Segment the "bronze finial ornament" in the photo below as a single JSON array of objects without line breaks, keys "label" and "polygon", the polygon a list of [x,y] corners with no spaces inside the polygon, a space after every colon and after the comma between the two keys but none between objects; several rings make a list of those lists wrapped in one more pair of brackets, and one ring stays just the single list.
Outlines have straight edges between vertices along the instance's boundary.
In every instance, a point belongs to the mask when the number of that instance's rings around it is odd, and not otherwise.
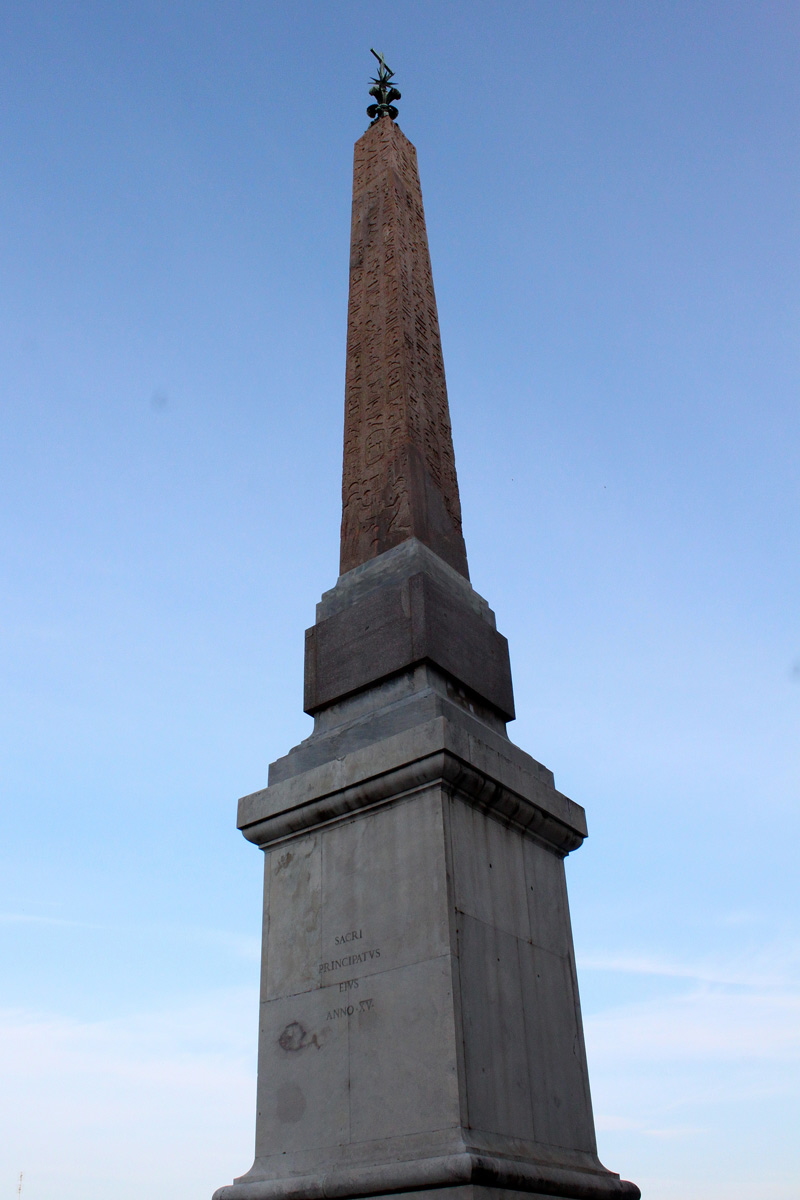
[{"label": "bronze finial ornament", "polygon": [[369,81],[374,85],[370,88],[369,94],[378,102],[370,105],[366,111],[373,124],[387,114],[392,121],[398,117],[398,110],[394,105],[394,101],[401,99],[401,93],[390,81],[395,73],[388,68],[383,55],[371,49],[372,53],[379,63],[377,76]]}]

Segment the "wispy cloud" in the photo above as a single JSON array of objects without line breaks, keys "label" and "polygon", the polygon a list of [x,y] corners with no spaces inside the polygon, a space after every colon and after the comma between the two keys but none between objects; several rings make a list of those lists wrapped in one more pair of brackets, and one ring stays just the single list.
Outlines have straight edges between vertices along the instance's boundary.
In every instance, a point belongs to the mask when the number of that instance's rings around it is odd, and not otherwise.
[{"label": "wispy cloud", "polygon": [[678,996],[618,1008],[590,1016],[586,1022],[594,1054],[599,1057],[612,1057],[617,1064],[623,1061],[690,1060],[696,1063],[710,1060],[777,1059],[783,1062],[800,1058],[800,993],[763,993],[733,994],[723,989],[706,987]]},{"label": "wispy cloud", "polygon": [[226,930],[189,926],[176,926],[165,924],[154,926],[144,926],[121,923],[98,923],[41,914],[7,912],[0,914],[0,926],[27,925],[58,928],[92,930],[125,933],[135,932],[143,935],[178,938],[184,942],[191,941],[218,946],[233,955],[252,961],[259,960],[261,949],[260,938]]},{"label": "wispy cloud", "polygon": [[208,944],[217,945],[235,956],[251,961],[259,961],[261,954],[261,937],[247,935],[223,930],[205,929],[189,929],[180,932],[186,937]]},{"label": "wispy cloud", "polygon": [[250,1165],[255,1079],[257,996],[251,989],[214,994],[180,1007],[108,1021],[86,1022],[20,1011],[0,1013],[0,1073],[4,1082],[0,1104],[0,1123],[4,1131],[0,1153],[0,1178],[15,1179],[21,1170],[36,1200],[76,1200],[103,1196],[111,1189],[124,1200],[132,1200],[159,1180],[159,1189],[177,1195],[207,1195]]},{"label": "wispy cloud", "polygon": [[692,981],[723,986],[760,989],[796,987],[800,991],[800,948],[795,940],[787,940],[750,951],[744,951],[735,957],[713,961],[678,961],[645,953],[603,952],[578,952],[579,970],[617,972]]},{"label": "wispy cloud", "polygon": [[[618,1159],[651,1200],[729,1200],[755,1194],[777,1200],[796,1196],[800,1170],[795,1133],[800,1110],[800,991],[796,942],[790,938],[707,960],[673,959],[644,952],[607,952],[579,955],[579,969],[649,976],[657,995],[586,1014],[585,1031],[601,1156],[614,1166]],[[710,1175],[697,1175],[697,1161],[715,1165]],[[697,1189],[686,1192],[690,1177]]]},{"label": "wispy cloud", "polygon": [[23,913],[0,913],[0,925],[31,924],[58,926],[69,926],[83,928],[100,928],[96,924],[43,915]]}]

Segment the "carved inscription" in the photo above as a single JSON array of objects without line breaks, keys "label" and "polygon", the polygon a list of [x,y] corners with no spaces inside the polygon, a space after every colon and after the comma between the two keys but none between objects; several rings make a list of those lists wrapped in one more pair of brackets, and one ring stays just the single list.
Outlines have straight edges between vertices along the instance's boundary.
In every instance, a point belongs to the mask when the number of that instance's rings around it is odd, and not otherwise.
[{"label": "carved inscription", "polygon": [[[339,958],[334,958],[318,964],[318,973],[321,978],[328,973],[351,967],[375,963],[381,958],[381,951],[378,946],[362,951],[356,950]],[[328,1010],[326,1020],[332,1021],[371,1011],[374,1007],[374,998],[364,998],[348,1002]],[[338,994],[350,997],[359,990],[364,982],[364,978],[353,977],[338,981]],[[350,945],[363,940],[363,930],[360,928],[335,935],[334,942],[335,946]]]},{"label": "carved inscription", "polygon": [[356,1004],[349,1004],[345,1006],[333,1008],[327,1012],[326,1020],[330,1021],[347,1017],[371,1011],[374,1007],[374,1000],[372,998],[361,1000]]},{"label": "carved inscription", "polygon": [[383,429],[373,429],[366,438],[365,445],[365,462],[367,466],[371,466],[383,458],[385,435]]},{"label": "carved inscription", "polygon": [[440,335],[415,150],[394,122],[380,121],[358,141],[355,152],[346,379],[341,568],[343,572],[412,536],[417,536],[465,575],[467,568]]},{"label": "carved inscription", "polygon": [[334,944],[338,946],[362,939],[363,935],[362,930],[358,929],[334,937]]},{"label": "carved inscription", "polygon": [[328,972],[363,964],[371,962],[380,958],[381,952],[379,948],[373,948],[362,952],[352,953],[338,959],[332,959],[318,964],[318,975],[323,975]]}]

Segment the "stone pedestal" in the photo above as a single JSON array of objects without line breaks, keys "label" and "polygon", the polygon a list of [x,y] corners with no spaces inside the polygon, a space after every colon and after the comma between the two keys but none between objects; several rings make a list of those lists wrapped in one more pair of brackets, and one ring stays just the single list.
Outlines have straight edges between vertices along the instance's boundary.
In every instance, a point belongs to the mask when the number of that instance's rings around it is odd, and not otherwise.
[{"label": "stone pedestal", "polygon": [[216,1193],[216,1200],[311,1200],[414,1195],[432,1200],[511,1200],[524,1194],[590,1200],[639,1196],[638,1188],[605,1169],[597,1158],[563,865],[586,835],[583,810],[555,789],[552,773],[511,743],[505,729],[515,710],[508,648],[489,607],[469,581],[437,313],[415,149],[387,115],[360,137],[355,149],[345,399],[341,576],[318,606],[316,623],[306,634],[305,710],[315,718],[312,736],[270,767],[269,787],[239,801],[239,827],[266,855],[256,1158],[250,1172]]},{"label": "stone pedestal", "polygon": [[[597,1159],[564,875],[564,855],[580,845],[586,833],[583,810],[555,789],[552,773],[507,740],[502,713],[429,658],[423,658],[318,712],[314,735],[272,766],[269,787],[240,801],[238,822],[245,836],[265,850],[265,895],[256,1160],[248,1174],[217,1193],[217,1200],[298,1200],[421,1192],[446,1200],[483,1200],[516,1192],[565,1197],[637,1197],[638,1189],[606,1170]],[[354,607],[392,580],[425,576],[426,552],[411,543],[347,574],[319,606],[323,623],[344,595]],[[460,575],[442,563],[438,581],[451,606],[463,605],[491,630],[494,615]]]}]

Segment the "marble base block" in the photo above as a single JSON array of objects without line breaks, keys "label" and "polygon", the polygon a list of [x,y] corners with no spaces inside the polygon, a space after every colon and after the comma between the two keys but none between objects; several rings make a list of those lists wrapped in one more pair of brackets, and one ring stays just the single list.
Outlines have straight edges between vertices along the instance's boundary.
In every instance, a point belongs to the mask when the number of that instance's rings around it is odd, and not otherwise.
[{"label": "marble base block", "polygon": [[554,789],[551,773],[474,715],[433,668],[420,666],[372,711],[355,708],[355,718],[319,732],[276,765],[271,786],[240,801],[240,828],[265,851],[264,928],[255,1163],[247,1174],[216,1193],[216,1200],[294,1200],[414,1193],[449,1200],[481,1200],[518,1193],[577,1198],[638,1197],[638,1189],[604,1168],[597,1158],[562,858],[585,837],[583,810]]}]

